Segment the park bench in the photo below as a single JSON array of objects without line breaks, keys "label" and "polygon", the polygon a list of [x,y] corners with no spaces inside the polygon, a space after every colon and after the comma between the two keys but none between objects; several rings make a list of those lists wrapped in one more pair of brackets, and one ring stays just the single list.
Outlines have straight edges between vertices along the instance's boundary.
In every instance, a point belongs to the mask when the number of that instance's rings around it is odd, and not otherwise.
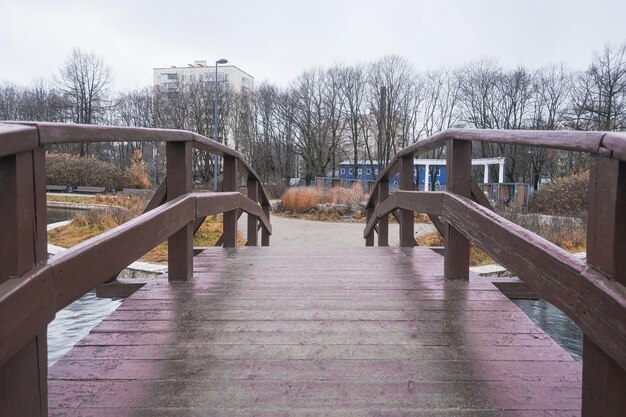
[{"label": "park bench", "polygon": [[75,192],[80,193],[104,193],[105,191],[105,187],[82,186],[77,186],[75,190]]},{"label": "park bench", "polygon": [[51,192],[66,192],[67,190],[67,186],[57,185],[46,185],[46,191]]}]

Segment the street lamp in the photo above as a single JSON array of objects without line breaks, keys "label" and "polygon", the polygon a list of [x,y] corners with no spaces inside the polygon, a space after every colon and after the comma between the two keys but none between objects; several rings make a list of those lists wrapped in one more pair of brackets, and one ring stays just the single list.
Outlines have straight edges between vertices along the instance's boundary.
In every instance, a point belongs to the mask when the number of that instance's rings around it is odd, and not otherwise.
[{"label": "street lamp", "polygon": [[[213,113],[213,139],[219,143],[218,132],[218,122],[217,118],[218,114],[217,110],[218,92],[218,65],[228,63],[227,59],[222,58],[215,62],[215,77],[214,82]],[[214,156],[214,191],[217,192],[218,190],[218,175],[219,171],[218,166],[218,156],[216,153]]]}]

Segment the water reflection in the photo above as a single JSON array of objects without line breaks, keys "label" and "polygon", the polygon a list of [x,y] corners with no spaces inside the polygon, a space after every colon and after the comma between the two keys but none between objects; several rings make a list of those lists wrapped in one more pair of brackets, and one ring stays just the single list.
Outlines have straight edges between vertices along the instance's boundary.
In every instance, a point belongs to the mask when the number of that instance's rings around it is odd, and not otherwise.
[{"label": "water reflection", "polygon": [[90,292],[57,313],[56,317],[48,327],[48,366],[51,366],[71,349],[74,345],[88,334],[90,330],[98,324],[121,304],[122,299],[97,298],[94,292]]},{"label": "water reflection", "polygon": [[543,330],[566,350],[577,362],[582,362],[582,344],[583,334],[579,327],[568,317],[557,308],[551,304],[544,300],[513,300],[518,307],[526,314]]}]

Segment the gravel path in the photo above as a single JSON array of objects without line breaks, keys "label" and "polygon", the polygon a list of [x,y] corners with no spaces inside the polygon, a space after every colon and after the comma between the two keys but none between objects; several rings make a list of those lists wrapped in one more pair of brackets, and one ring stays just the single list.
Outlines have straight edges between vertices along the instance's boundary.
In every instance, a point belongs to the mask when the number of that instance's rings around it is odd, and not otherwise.
[{"label": "gravel path", "polygon": [[[365,224],[361,223],[348,223],[315,221],[295,219],[274,215],[271,219],[273,234],[270,240],[270,246],[325,247],[362,247],[366,244],[363,235]],[[399,224],[389,224],[389,246],[399,246]],[[434,231],[436,230],[432,224],[415,224],[416,236]],[[245,214],[240,217],[239,228],[246,235],[247,214]]]}]

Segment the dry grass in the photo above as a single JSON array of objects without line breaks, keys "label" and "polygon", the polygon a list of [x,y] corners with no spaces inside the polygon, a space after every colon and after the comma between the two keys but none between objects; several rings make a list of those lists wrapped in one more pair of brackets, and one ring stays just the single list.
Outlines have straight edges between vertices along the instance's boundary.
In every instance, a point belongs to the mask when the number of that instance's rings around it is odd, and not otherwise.
[{"label": "dry grass", "polygon": [[[136,217],[141,214],[145,205],[145,200],[137,196],[126,196],[122,197],[108,196],[98,196],[97,204],[114,204],[123,208],[109,208],[102,210],[96,209],[77,214],[69,225],[48,231],[48,239],[50,243],[63,247],[68,248],[89,239],[118,226]],[[208,217],[194,237],[194,246],[198,247],[209,246],[214,246],[222,233],[222,216],[220,215],[215,219]],[[163,242],[140,259],[153,262],[167,262],[167,242]],[[238,245],[246,242],[242,234],[238,232]],[[91,199],[91,203],[96,202]]]},{"label": "dry grass", "polygon": [[577,217],[560,217],[556,216],[548,217],[543,217],[536,215],[527,215],[513,211],[508,211],[501,214],[509,220],[551,242],[569,252],[580,252],[586,250],[586,215],[582,215]]},{"label": "dry grass", "polygon": [[317,204],[321,203],[322,193],[314,187],[296,187],[294,188],[290,188],[282,197],[282,201],[284,209],[297,213],[307,213],[311,210],[316,208]]},{"label": "dry grass", "polygon": [[[216,219],[211,216],[207,217],[205,221],[200,228],[194,237],[194,247],[207,247],[214,246],[222,234],[223,228],[222,219],[222,215],[218,215]],[[167,262],[168,252],[168,246],[167,241],[165,241],[142,257],[141,259],[150,262]],[[237,242],[239,246],[243,245],[246,241],[243,235],[238,230]]]},{"label": "dry grass", "polygon": [[[485,252],[479,248],[472,244],[470,244],[470,266],[479,266],[491,264],[496,262]],[[420,246],[443,246],[444,242],[443,237],[437,232],[431,232],[416,238],[416,243]]]}]

